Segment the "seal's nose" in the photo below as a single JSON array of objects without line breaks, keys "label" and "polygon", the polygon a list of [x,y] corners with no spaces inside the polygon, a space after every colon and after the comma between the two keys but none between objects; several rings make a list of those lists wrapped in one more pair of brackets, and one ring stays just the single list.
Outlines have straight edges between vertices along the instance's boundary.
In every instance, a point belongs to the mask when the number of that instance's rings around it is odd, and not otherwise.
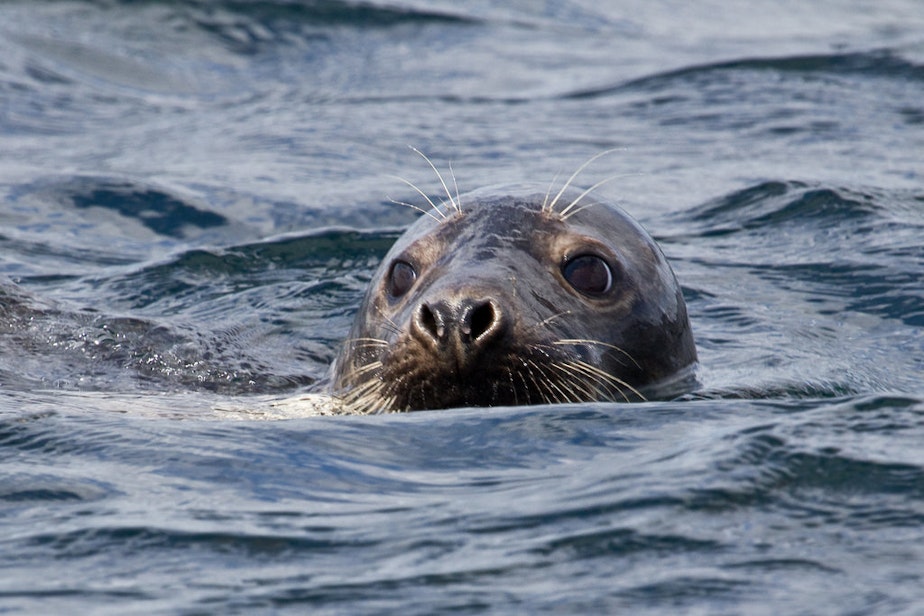
[{"label": "seal's nose", "polygon": [[457,301],[439,300],[421,303],[418,307],[412,323],[415,334],[426,341],[437,354],[448,354],[454,356],[458,365],[463,366],[481,351],[502,335],[506,327],[504,316],[499,303],[493,298],[464,298]]}]

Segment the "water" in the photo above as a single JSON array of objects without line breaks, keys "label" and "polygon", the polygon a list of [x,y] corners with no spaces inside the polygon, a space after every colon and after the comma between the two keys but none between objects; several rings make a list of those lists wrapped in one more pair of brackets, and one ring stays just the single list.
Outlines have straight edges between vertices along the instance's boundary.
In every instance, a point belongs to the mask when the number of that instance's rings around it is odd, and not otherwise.
[{"label": "water", "polygon": [[[45,2],[0,2],[0,545],[0,611],[15,613],[580,613],[914,614],[924,612],[924,284],[924,165],[924,13],[916,1],[766,3],[566,2],[549,3],[345,2]],[[602,193],[617,200],[658,238],[684,287],[700,354],[699,391],[678,401],[449,411],[370,417],[309,417],[297,406],[273,405],[319,386],[374,267],[414,212],[388,200],[421,201],[395,174],[438,196],[439,182],[407,144],[424,150],[445,171],[450,162],[463,190],[496,183],[561,179],[602,149],[618,148],[581,175],[584,186],[618,173]]]}]

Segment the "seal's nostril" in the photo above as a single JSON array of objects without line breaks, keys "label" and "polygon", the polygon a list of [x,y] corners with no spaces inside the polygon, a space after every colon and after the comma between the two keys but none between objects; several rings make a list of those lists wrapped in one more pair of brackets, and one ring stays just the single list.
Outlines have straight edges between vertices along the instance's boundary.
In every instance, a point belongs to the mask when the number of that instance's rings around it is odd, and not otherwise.
[{"label": "seal's nostril", "polygon": [[474,307],[468,315],[468,323],[466,324],[470,330],[469,334],[473,340],[477,340],[490,330],[496,320],[496,313],[492,304],[490,301],[485,301]]},{"label": "seal's nostril", "polygon": [[419,306],[419,322],[422,327],[433,339],[438,340],[443,337],[443,328],[433,311],[428,304],[424,303]]},{"label": "seal's nostril", "polygon": [[463,300],[456,302],[449,302],[442,300],[421,303],[414,318],[414,328],[419,335],[440,347],[450,347],[467,348],[471,346],[483,347],[501,333],[503,324],[502,314],[497,303],[493,299]]}]

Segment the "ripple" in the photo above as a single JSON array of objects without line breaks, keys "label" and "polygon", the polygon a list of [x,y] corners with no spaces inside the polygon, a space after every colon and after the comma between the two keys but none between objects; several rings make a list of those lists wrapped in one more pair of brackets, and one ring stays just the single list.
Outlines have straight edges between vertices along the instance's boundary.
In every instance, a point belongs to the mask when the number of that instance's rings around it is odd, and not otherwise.
[{"label": "ripple", "polygon": [[774,181],[757,184],[734,192],[682,214],[684,218],[699,225],[705,237],[720,236],[769,228],[776,229],[787,226],[808,225],[810,229],[851,225],[858,220],[870,221],[884,218],[889,210],[874,197],[848,189],[834,189],[826,187],[813,187],[801,182],[781,182]]},{"label": "ripple", "polygon": [[[786,56],[771,58],[749,58],[698,65],[646,76],[642,78],[612,86],[583,90],[568,94],[565,98],[590,99],[640,90],[656,92],[666,88],[674,87],[678,83],[701,82],[705,80],[719,81],[723,74],[734,72],[770,71],[787,75],[855,75],[904,81],[924,81],[924,66],[901,57],[895,50],[883,49],[854,53]],[[660,99],[659,104],[675,102],[683,99]]]}]

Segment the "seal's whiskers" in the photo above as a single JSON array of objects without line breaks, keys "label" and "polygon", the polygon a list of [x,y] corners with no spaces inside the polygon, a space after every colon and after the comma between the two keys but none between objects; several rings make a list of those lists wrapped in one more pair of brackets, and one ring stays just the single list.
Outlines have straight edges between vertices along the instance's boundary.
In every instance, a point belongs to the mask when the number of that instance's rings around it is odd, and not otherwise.
[{"label": "seal's whiskers", "polygon": [[[527,360],[524,364],[529,378],[533,385],[535,391],[541,394],[543,403],[548,404],[552,404],[551,392],[548,386],[547,379],[543,380],[544,375],[540,367],[532,360]],[[525,379],[522,379],[526,391],[530,391]],[[538,380],[533,370],[534,367],[540,374],[540,378]]]},{"label": "seal's whiskers", "polygon": [[562,220],[566,220],[571,216],[583,210],[596,204],[592,203],[576,208],[577,204],[590,193],[600,187],[614,180],[633,176],[639,174],[615,174],[604,179],[594,184],[582,192],[567,206],[560,211],[559,215]]},{"label": "seal's whiskers", "polygon": [[345,344],[350,344],[354,349],[375,348],[385,348],[390,344],[386,340],[375,338],[368,338],[361,337],[357,338],[352,338],[345,341]]},{"label": "seal's whiskers", "polygon": [[581,165],[578,168],[567,180],[558,192],[554,198],[547,206],[543,203],[543,211],[550,213],[555,212],[555,206],[563,194],[571,185],[576,178],[585,168],[598,159],[613,152],[621,150],[623,148],[615,148],[611,149],[605,150],[593,156]]},{"label": "seal's whiskers", "polygon": [[637,390],[623,380],[599,368],[581,360],[566,363],[568,367],[589,377],[597,380],[605,385],[608,391],[611,386],[615,386],[617,391],[622,395],[626,402],[630,401],[624,390],[627,390],[636,395],[640,400],[644,401],[645,397]]},{"label": "seal's whiskers", "polygon": [[[446,217],[444,213],[437,209],[438,216],[433,214],[433,212],[424,208],[418,206],[404,201],[396,200],[390,197],[386,197],[388,201],[394,204],[408,207],[432,218],[438,222],[442,222]],[[410,183],[402,178],[397,178],[409,184]]]},{"label": "seal's whiskers", "polygon": [[[375,361],[354,368],[347,374],[347,378],[353,382],[357,382],[360,377],[364,377],[370,373],[376,373],[381,369],[383,365],[381,361]],[[371,379],[362,381],[361,386],[363,386],[370,382],[376,382]]]},{"label": "seal's whiskers", "polygon": [[409,146],[412,150],[422,157],[429,165],[436,174],[447,196],[449,203],[458,215],[462,215],[461,205],[453,196],[448,187],[442,175],[430,158],[428,157],[419,150],[413,146]]},{"label": "seal's whiskers", "polygon": [[453,170],[451,161],[449,161],[448,166],[451,178],[452,178],[456,199],[456,208],[458,213],[461,214],[462,212],[462,206],[460,194],[456,177]]},{"label": "seal's whiskers", "polygon": [[542,212],[551,212],[551,208],[549,206],[549,198],[551,194],[553,187],[558,179],[560,173],[556,173],[555,175],[549,184],[542,203],[540,210]]},{"label": "seal's whiskers", "polygon": [[432,212],[408,203],[400,201],[395,201],[389,198],[390,201],[400,205],[405,205],[428,215],[440,222],[447,220],[448,216],[443,212],[425,192],[412,182],[400,176],[391,176],[406,184],[423,197],[431,207]]},{"label": "seal's whiskers", "polygon": [[394,322],[394,320],[382,311],[382,309],[377,306],[374,306],[375,310],[383,320],[383,328],[388,331],[394,334],[399,335],[403,332],[400,326]]},{"label": "seal's whiskers", "polygon": [[532,325],[531,329],[538,329],[541,327],[545,327],[551,322],[561,317],[570,315],[573,312],[570,310],[565,310],[549,317]]},{"label": "seal's whiskers", "polygon": [[641,369],[641,367],[635,359],[627,352],[620,347],[615,345],[597,340],[589,339],[562,339],[553,342],[554,345],[578,346],[583,345],[588,345],[601,346],[615,351],[623,355],[637,367]]}]

